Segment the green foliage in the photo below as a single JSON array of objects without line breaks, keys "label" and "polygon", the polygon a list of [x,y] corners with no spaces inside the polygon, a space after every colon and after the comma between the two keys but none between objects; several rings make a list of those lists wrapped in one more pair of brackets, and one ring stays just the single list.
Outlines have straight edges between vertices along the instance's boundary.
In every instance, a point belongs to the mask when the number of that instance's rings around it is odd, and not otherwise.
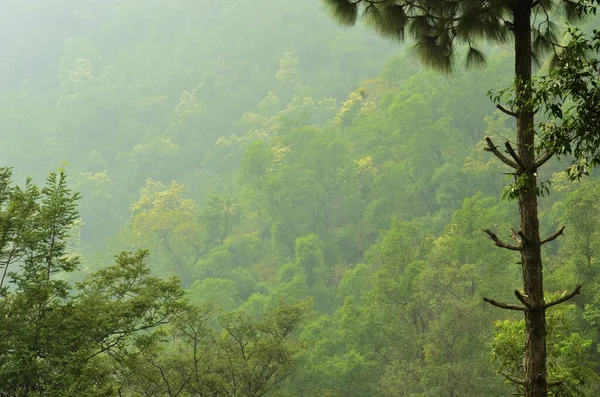
[{"label": "green foliage", "polygon": [[210,307],[200,307],[192,308],[174,322],[169,334],[159,338],[143,338],[136,341],[137,353],[128,357],[127,366],[131,371],[126,381],[124,390],[132,395],[155,396],[178,396],[208,395],[220,397],[242,396],[247,397],[258,397],[277,390],[281,382],[286,379],[294,368],[299,347],[293,340],[293,336],[309,309],[310,301],[272,308],[254,319],[239,312],[217,313]]},{"label": "green foliage", "polygon": [[[72,272],[78,264],[78,258],[69,256],[66,249],[70,228],[78,217],[75,204],[79,197],[77,193],[72,194],[66,184],[66,176],[62,170],[58,173],[51,173],[47,179],[46,186],[40,190],[28,179],[23,188],[12,186],[12,170],[3,167],[0,171],[0,180],[3,231],[2,238],[2,279],[0,283],[4,295],[9,292],[8,284],[14,284],[17,289],[26,290],[43,281],[46,285],[49,293],[56,293],[61,296],[67,293],[67,287],[63,281],[54,279],[59,272]],[[17,264],[18,270],[13,267]]]},{"label": "green foliage", "polygon": [[[224,312],[215,317],[213,309],[189,306],[177,278],[165,280],[150,276],[146,251],[123,252],[115,257],[115,264],[90,274],[73,286],[62,278],[76,270],[79,261],[66,250],[71,229],[78,217],[75,204],[79,196],[67,189],[65,173],[51,173],[44,188],[40,190],[28,180],[24,189],[12,186],[10,169],[3,168],[0,177],[1,218],[4,232],[2,253],[4,282],[0,302],[0,315],[4,320],[0,326],[0,394],[14,396],[115,395],[193,395],[208,392],[216,396],[260,396],[277,387],[291,372],[298,347],[291,339],[310,308],[310,301],[269,307],[256,318],[237,312]],[[179,208],[183,203],[156,189],[149,199],[140,201],[133,211]],[[200,289],[205,294],[194,298],[205,300],[211,293],[205,289],[209,284],[206,279]]]},{"label": "green foliage", "polygon": [[[552,396],[586,396],[586,385],[597,382],[597,375],[593,370],[590,352],[592,340],[572,330],[576,321],[577,311],[576,306],[560,306],[549,311],[547,319],[548,340],[547,344],[548,354],[548,375],[550,382],[555,382],[556,386],[552,387]],[[492,356],[502,374],[518,378],[523,371],[522,367],[525,338],[525,321],[507,320],[495,322],[496,333],[492,346]],[[554,300],[550,295],[547,300]],[[554,294],[555,299],[560,295]]]},{"label": "green foliage", "polygon": [[79,196],[68,189],[64,172],[50,173],[45,188],[39,189],[28,180],[24,188],[14,187],[10,179],[10,170],[3,168],[1,187],[3,230],[3,282],[10,285],[4,285],[0,299],[0,315],[4,320],[1,325],[0,368],[1,390],[8,395],[52,396],[86,394],[112,395],[115,372],[109,368],[116,364],[114,358],[124,351],[141,331],[151,332],[174,316],[181,308],[180,300],[183,294],[176,280],[166,281],[148,277],[149,271],[144,263],[146,253],[120,254],[116,259],[116,264],[91,275],[75,286],[69,285],[63,276],[76,270],[79,259],[69,254],[66,249],[70,231],[78,216],[75,205]]},{"label": "green foliage", "polygon": [[[486,63],[486,59],[482,51],[475,46],[479,39],[502,44],[508,40],[510,31],[515,29],[510,19],[513,3],[505,0],[497,0],[484,2],[476,1],[451,2],[434,0],[430,1],[378,1],[324,0],[335,18],[343,25],[354,25],[359,16],[363,17],[366,24],[382,36],[401,41],[408,35],[414,40],[414,51],[423,63],[447,73],[453,70],[458,45],[468,46],[465,58],[466,66],[479,66]],[[533,50],[536,58],[550,51],[556,41],[556,26],[549,20],[551,11],[560,7],[568,20],[580,20],[586,11],[587,1],[544,1],[534,4],[534,13],[545,12],[546,22],[532,25],[533,31]]]},{"label": "green foliage", "polygon": [[[39,1],[24,7],[8,2],[6,16],[15,23],[0,27],[8,41],[0,77],[0,118],[4,161],[31,175],[69,158],[77,186],[82,219],[52,216],[74,204],[74,196],[61,188],[60,173],[45,194],[30,182],[20,189],[2,189],[0,218],[3,312],[14,316],[0,327],[0,370],[3,384],[35,371],[64,395],[182,396],[201,395],[330,396],[499,396],[509,390],[488,367],[495,312],[482,306],[483,295],[508,301],[519,284],[520,270],[510,252],[491,250],[481,229],[491,227],[506,235],[516,214],[500,201],[502,188],[514,179],[484,151],[483,136],[511,138],[515,130],[509,118],[487,101],[480,87],[506,87],[512,79],[512,54],[505,47],[479,46],[480,38],[503,41],[512,27],[503,2],[457,2],[444,11],[441,2],[328,2],[350,24],[362,16],[370,27],[393,40],[417,38],[417,54],[448,72],[462,55],[470,67],[486,62],[488,68],[444,76],[420,68],[411,51],[403,50],[385,67],[386,60],[399,49],[360,29],[335,29],[316,3],[287,0],[255,2],[126,1],[95,3],[62,0],[50,7]],[[566,223],[565,238],[544,246],[546,278],[551,289],[561,289],[565,281],[586,282],[579,305],[570,309],[557,334],[564,352],[555,367],[557,377],[590,380],[586,385],[571,383],[588,396],[598,395],[593,376],[571,364],[578,356],[598,363],[598,218],[596,181],[570,186],[559,165],[551,162],[541,178],[551,180],[554,193],[541,204],[540,229],[551,232]],[[31,319],[36,319],[46,344],[37,360],[16,360],[11,354],[33,351]],[[539,53],[546,51],[561,25],[542,23],[532,36]],[[53,233],[51,224],[70,224],[63,246],[32,242]],[[17,280],[27,257],[32,269],[22,285],[40,297],[17,299]],[[44,255],[59,250],[63,259],[50,261],[51,280],[43,290]],[[559,12],[554,1],[538,2],[538,17]],[[570,18],[582,15],[577,2],[559,2]],[[32,304],[47,296],[48,312],[41,321]],[[520,328],[511,324],[508,347],[516,352]],[[180,277],[190,303],[181,302],[182,293],[171,276]],[[494,7],[489,20],[472,18],[487,6]],[[43,204],[47,198],[65,193],[63,204]],[[426,19],[420,4],[431,4],[434,18]],[[1,170],[0,185],[11,186],[8,170]],[[450,29],[447,43],[441,33],[444,22]],[[81,272],[64,273],[80,262]],[[111,252],[137,252],[118,254],[115,268]],[[12,32],[29,26],[26,35]]]},{"label": "green foliage", "polygon": [[569,28],[567,32],[567,44],[554,60],[548,76],[539,80],[535,88],[536,101],[550,120],[540,125],[541,147],[564,157],[573,158],[571,166],[567,169],[569,177],[576,180],[589,173],[589,169],[600,164],[600,160],[597,150],[600,135],[598,131],[600,108],[600,70],[598,56],[600,52],[600,31],[594,29],[592,38],[587,38],[581,30],[576,28]]}]

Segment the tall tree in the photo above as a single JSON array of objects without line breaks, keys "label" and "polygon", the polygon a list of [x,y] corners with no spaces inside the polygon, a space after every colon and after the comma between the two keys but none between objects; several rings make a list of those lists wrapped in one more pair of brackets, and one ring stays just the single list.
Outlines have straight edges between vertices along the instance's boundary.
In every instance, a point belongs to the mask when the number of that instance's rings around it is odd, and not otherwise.
[{"label": "tall tree", "polygon": [[551,302],[545,302],[544,297],[541,246],[561,235],[562,230],[545,239],[540,238],[537,199],[540,189],[537,174],[540,167],[554,155],[552,149],[538,156],[536,150],[534,115],[536,111],[532,83],[532,62],[538,61],[543,54],[554,48],[557,42],[555,25],[552,15],[561,7],[567,21],[576,21],[586,16],[595,0],[336,0],[325,0],[333,14],[342,24],[353,25],[361,15],[380,35],[403,41],[407,33],[415,40],[415,51],[422,62],[446,73],[451,72],[455,63],[458,44],[465,44],[468,48],[465,59],[466,66],[485,64],[485,57],[476,46],[477,39],[500,44],[512,39],[515,55],[514,70],[515,82],[511,90],[510,109],[497,105],[500,110],[516,119],[516,149],[509,141],[505,143],[507,156],[501,152],[490,138],[486,138],[487,149],[513,170],[516,182],[510,195],[518,200],[520,227],[515,234],[515,245],[502,242],[492,231],[486,231],[496,245],[520,253],[522,270],[523,292],[515,291],[521,305],[506,304],[487,299],[495,306],[524,312],[526,337],[523,379],[507,376],[512,381],[522,386],[527,397],[547,397],[549,386],[559,381],[546,378],[546,309],[564,301],[579,293],[579,286],[570,294]]}]

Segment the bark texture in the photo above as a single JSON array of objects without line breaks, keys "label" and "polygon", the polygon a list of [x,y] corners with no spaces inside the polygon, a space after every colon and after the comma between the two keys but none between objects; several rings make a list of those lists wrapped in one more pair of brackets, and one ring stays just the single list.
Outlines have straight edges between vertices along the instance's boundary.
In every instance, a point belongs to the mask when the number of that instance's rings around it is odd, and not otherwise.
[{"label": "bark texture", "polygon": [[523,288],[528,304],[525,308],[526,334],[526,344],[524,366],[525,396],[530,397],[547,397],[546,360],[546,323],[540,238],[539,227],[537,195],[537,175],[534,140],[534,116],[531,104],[532,53],[531,38],[531,5],[529,1],[519,1],[514,7],[514,14],[516,97],[518,106],[516,115],[518,156],[523,169],[518,169],[516,174],[521,174],[525,182],[518,199],[522,245],[520,252],[523,278]]}]

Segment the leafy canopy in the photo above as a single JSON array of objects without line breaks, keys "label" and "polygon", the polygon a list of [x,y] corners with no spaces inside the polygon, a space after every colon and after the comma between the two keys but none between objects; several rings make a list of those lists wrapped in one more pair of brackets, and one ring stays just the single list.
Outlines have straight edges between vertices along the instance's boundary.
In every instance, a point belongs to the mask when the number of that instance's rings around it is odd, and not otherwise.
[{"label": "leafy canopy", "polygon": [[571,179],[578,179],[587,174],[590,167],[600,166],[600,131],[600,58],[600,30],[594,30],[592,37],[586,37],[582,31],[576,28],[569,28],[567,32],[569,42],[554,59],[554,66],[548,75],[538,80],[535,86],[535,100],[537,105],[543,108],[549,120],[540,124],[541,146],[545,149],[560,156],[570,156],[574,157],[571,167],[567,170]]}]

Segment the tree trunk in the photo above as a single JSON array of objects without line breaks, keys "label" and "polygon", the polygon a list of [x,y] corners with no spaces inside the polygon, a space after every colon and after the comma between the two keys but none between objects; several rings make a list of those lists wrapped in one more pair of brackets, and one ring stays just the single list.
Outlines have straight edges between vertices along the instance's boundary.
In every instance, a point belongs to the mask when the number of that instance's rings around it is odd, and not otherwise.
[{"label": "tree trunk", "polygon": [[532,59],[530,18],[531,18],[530,1],[518,1],[513,9],[514,19],[516,89],[517,110],[517,135],[518,155],[521,163],[517,173],[524,182],[521,188],[518,200],[520,220],[520,235],[522,240],[521,259],[524,293],[529,305],[525,306],[526,338],[524,368],[525,397],[547,397],[546,362],[546,326],[540,237],[539,228],[537,196],[537,181],[534,139],[534,116],[531,104],[531,67]]}]

